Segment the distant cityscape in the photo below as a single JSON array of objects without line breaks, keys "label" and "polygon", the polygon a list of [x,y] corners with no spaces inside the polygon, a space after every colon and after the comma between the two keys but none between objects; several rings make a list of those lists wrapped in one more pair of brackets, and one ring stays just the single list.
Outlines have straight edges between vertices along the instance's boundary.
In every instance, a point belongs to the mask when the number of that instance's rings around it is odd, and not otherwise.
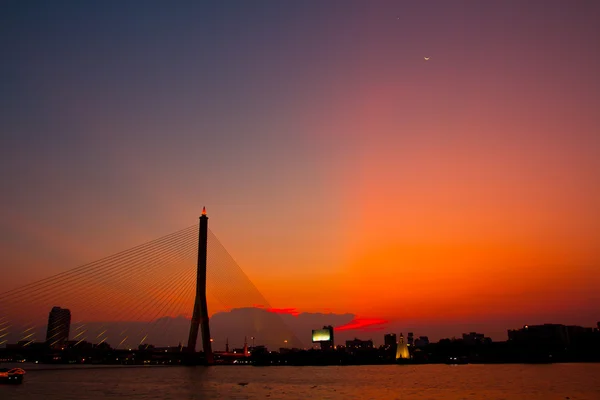
[{"label": "distant cityscape", "polygon": [[[482,333],[475,332],[463,333],[461,338],[446,338],[432,344],[427,336],[417,336],[412,332],[405,334],[387,333],[383,335],[383,345],[375,347],[372,340],[352,339],[340,344],[336,343],[333,326],[329,325],[312,331],[312,342],[317,348],[306,349],[281,347],[275,350],[255,343],[255,337],[250,337],[251,346],[247,336],[242,347],[230,348],[228,339],[225,340],[225,348],[214,352],[215,364],[264,365],[333,365],[388,364],[392,363],[409,364],[443,363],[450,364],[481,363],[547,363],[570,362],[600,362],[600,321],[595,327],[587,327],[557,324],[526,325],[519,329],[508,330],[508,340],[494,342]],[[97,343],[88,342],[80,337],[81,333],[70,337],[71,313],[69,309],[54,306],[49,313],[45,341],[23,340],[10,344],[0,350],[0,363],[24,362],[64,364],[79,364],[174,365],[203,363],[203,352],[189,352],[180,342],[177,346],[158,347],[148,344],[141,344],[134,348],[119,349],[113,347],[103,339]]]}]

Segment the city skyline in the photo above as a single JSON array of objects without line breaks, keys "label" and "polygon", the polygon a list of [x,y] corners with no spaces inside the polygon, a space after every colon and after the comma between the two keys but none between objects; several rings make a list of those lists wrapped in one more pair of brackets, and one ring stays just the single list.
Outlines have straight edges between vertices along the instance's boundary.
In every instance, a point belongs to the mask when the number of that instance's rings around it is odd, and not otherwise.
[{"label": "city skyline", "polygon": [[[346,2],[263,3],[190,4],[176,9],[153,1],[143,7],[135,3],[27,5],[11,2],[0,21],[3,55],[0,85],[0,166],[6,172],[0,181],[0,244],[4,257],[0,293],[131,247],[194,223],[205,204],[211,217],[211,228],[275,310],[285,314],[320,313],[353,314],[355,331],[408,326],[436,338],[436,332],[483,332],[493,337],[526,324],[559,323],[589,326],[599,319],[600,241],[596,231],[600,221],[600,123],[594,113],[600,106],[600,52],[597,48],[599,6],[590,1],[573,8],[561,1],[492,4],[427,2],[421,4]],[[209,314],[224,311],[209,304]]]},{"label": "city skyline", "polygon": [[[258,346],[277,350],[283,348],[333,350],[335,346],[343,346],[343,342],[355,340],[372,343],[374,347],[389,346],[389,339],[412,346],[420,347],[446,340],[469,340],[479,342],[488,341],[498,343],[514,340],[516,336],[525,331],[536,333],[544,329],[556,330],[571,329],[598,333],[600,329],[600,320],[591,325],[578,326],[558,323],[528,324],[518,327],[507,327],[503,336],[492,338],[486,332],[464,331],[449,335],[430,334],[426,331],[413,332],[411,327],[404,327],[399,331],[383,328],[365,332],[348,329],[353,323],[354,315],[316,314],[303,313],[295,316],[286,313],[279,321],[274,312],[266,309],[241,308],[227,311],[217,312],[211,322],[213,336],[210,341],[215,352],[222,352],[228,345],[232,348],[241,348],[244,343],[248,342],[251,349]],[[47,325],[40,325],[28,330],[29,336],[24,340],[18,333],[3,335],[3,341],[0,348],[46,344],[50,350],[61,351],[69,346],[75,347],[82,343],[97,345],[102,344],[119,349],[137,348],[141,346],[172,347],[182,347],[188,336],[191,318],[180,315],[175,317],[163,316],[154,321],[97,321],[78,318],[74,332],[70,333],[71,314],[69,309],[54,306],[50,312]],[[322,334],[326,329],[331,329],[325,338]],[[323,323],[333,324],[320,328]],[[266,330],[256,329],[262,325]],[[569,335],[565,335],[563,340],[568,340]],[[46,332],[45,339],[42,332]]]}]

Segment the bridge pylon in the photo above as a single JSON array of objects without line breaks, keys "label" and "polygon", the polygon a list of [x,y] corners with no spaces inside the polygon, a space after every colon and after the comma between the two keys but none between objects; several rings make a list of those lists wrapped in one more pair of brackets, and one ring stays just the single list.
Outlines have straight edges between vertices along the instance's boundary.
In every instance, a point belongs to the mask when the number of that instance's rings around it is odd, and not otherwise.
[{"label": "bridge pylon", "polygon": [[208,221],[205,206],[200,217],[197,271],[196,292],[194,307],[192,316],[189,336],[187,350],[191,353],[195,353],[199,328],[201,329],[202,341],[205,361],[206,365],[214,365],[214,358],[212,350],[208,311],[206,296],[207,258]]}]

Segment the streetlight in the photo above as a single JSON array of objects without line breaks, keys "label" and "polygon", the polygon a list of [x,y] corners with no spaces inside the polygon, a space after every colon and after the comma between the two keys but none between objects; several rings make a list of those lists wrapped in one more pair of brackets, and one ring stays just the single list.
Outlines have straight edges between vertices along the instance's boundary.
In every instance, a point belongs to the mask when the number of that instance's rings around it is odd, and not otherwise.
[{"label": "streetlight", "polygon": [[255,345],[255,337],[253,336],[251,337],[252,341],[252,349],[254,349]]}]

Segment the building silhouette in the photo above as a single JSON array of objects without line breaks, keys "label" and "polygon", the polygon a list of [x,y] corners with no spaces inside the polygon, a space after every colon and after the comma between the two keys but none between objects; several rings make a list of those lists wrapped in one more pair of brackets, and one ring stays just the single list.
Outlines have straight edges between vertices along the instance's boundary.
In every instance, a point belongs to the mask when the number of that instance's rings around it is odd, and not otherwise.
[{"label": "building silhouette", "polygon": [[483,334],[478,333],[474,332],[467,333],[469,334],[463,333],[462,336],[463,342],[467,345],[478,345],[486,343],[491,343],[491,339]]},{"label": "building silhouette", "polygon": [[46,337],[46,342],[51,348],[58,349],[64,349],[69,337],[71,318],[71,314],[70,310],[54,306],[49,314]]},{"label": "building silhouette", "polygon": [[335,345],[334,338],[334,330],[333,326],[329,325],[328,326],[324,326],[323,329],[329,330],[330,340],[326,342],[321,342],[321,349],[324,350],[330,350],[334,349]]},{"label": "building silhouette", "polygon": [[312,330],[313,336],[313,343],[319,343],[322,351],[328,350],[332,350],[335,348],[334,337],[334,330],[333,326],[329,325],[330,326],[323,326],[323,328],[319,330]]},{"label": "building silhouette", "polygon": [[395,347],[397,343],[396,334],[394,333],[384,334],[384,346],[387,348],[391,348]]},{"label": "building silhouette", "polygon": [[542,325],[525,325],[522,329],[512,330],[508,330],[508,339],[512,342],[524,344],[530,344],[534,343],[539,345],[552,346],[567,346],[569,341],[567,330],[565,325],[557,324],[544,324]]},{"label": "building silhouette", "polygon": [[508,330],[508,338],[510,342],[528,345],[555,347],[557,348],[570,346],[587,334],[593,333],[593,328],[587,328],[579,326],[556,324],[544,324],[542,325],[525,325],[522,329],[514,330]]},{"label": "building silhouette", "polygon": [[407,341],[407,345],[409,346],[413,346],[414,344],[414,333],[412,332],[408,332]]},{"label": "building silhouette", "polygon": [[417,347],[421,348],[426,346],[429,345],[429,340],[428,336],[420,336],[419,338],[414,341],[415,348],[416,347]]},{"label": "building silhouette", "polygon": [[353,339],[355,340],[347,340],[346,343],[346,348],[349,349],[372,349],[373,347],[373,341],[371,340],[361,340],[357,338]]}]

